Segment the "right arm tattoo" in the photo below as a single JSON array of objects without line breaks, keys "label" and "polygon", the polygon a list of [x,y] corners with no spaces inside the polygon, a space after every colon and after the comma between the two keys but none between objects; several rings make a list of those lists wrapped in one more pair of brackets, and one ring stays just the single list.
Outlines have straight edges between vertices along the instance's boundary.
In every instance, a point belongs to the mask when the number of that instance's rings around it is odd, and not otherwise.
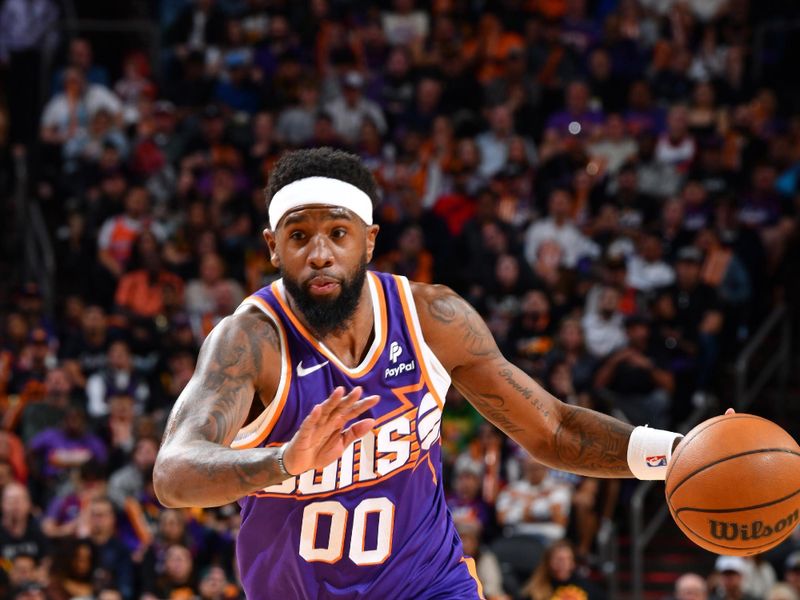
[{"label": "right arm tattoo", "polygon": [[176,402],[169,418],[154,472],[154,485],[163,504],[175,506],[215,506],[226,504],[264,487],[277,483],[282,480],[278,466],[276,448],[233,449],[228,447],[247,416],[263,371],[270,364],[280,364],[280,347],[277,334],[271,325],[252,315],[245,314],[226,318],[212,331],[201,350],[195,374]]}]

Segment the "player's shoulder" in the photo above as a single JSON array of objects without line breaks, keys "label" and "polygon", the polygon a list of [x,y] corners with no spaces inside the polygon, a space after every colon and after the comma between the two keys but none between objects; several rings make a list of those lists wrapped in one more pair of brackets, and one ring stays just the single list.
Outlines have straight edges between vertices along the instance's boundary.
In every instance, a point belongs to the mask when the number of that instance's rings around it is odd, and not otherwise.
[{"label": "player's shoulder", "polygon": [[257,308],[253,306],[245,306],[234,313],[223,318],[214,328],[208,339],[212,343],[235,343],[239,341],[252,347],[259,347],[263,353],[273,351],[280,353],[280,341],[279,334],[273,321]]},{"label": "player's shoulder", "polygon": [[428,305],[432,303],[443,299],[456,298],[461,298],[449,287],[442,284],[432,284],[410,281],[408,282],[415,302],[418,306],[423,305]]},{"label": "player's shoulder", "polygon": [[468,307],[466,301],[449,287],[441,284],[430,284],[414,282],[410,282],[411,291],[413,296],[421,326],[426,333],[443,325],[448,325],[458,318]]}]

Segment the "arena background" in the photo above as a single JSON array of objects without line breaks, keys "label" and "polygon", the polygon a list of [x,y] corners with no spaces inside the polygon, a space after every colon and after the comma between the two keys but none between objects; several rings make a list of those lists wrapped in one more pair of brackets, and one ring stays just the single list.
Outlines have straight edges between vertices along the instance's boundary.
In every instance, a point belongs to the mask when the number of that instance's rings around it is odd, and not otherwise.
[{"label": "arena background", "polygon": [[[192,372],[198,347],[210,329],[248,293],[275,279],[260,232],[267,221],[262,191],[274,162],[284,149],[325,145],[352,150],[374,172],[382,191],[375,268],[452,286],[481,312],[507,355],[561,399],[629,419],[682,430],[731,406],[775,419],[797,436],[798,362],[791,335],[798,313],[800,166],[800,7],[790,0],[431,0],[289,2],[285,0],[3,0],[0,4],[0,220],[2,328],[0,332],[0,486],[0,587],[7,598],[238,598],[233,549],[238,517],[235,505],[207,511],[164,511],[152,495],[152,464],[166,415]],[[800,586],[800,534],[756,560],[718,559],[687,542],[664,511],[663,484],[585,479],[539,468],[452,391],[441,428],[449,503],[465,542],[477,557],[488,598],[705,598],[704,583],[717,598],[797,599]],[[553,594],[556,577],[572,582]]]}]

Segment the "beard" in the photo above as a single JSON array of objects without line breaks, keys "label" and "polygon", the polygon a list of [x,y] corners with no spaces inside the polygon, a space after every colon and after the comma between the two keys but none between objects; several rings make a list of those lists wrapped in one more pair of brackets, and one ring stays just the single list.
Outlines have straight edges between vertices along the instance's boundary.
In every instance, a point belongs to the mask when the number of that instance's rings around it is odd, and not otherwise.
[{"label": "beard", "polygon": [[281,273],[285,287],[317,337],[324,337],[332,333],[336,333],[347,330],[357,308],[365,280],[367,261],[365,256],[354,273],[350,277],[339,280],[340,292],[335,298],[322,300],[312,296],[308,290],[308,283],[302,283],[292,278],[281,268]]}]

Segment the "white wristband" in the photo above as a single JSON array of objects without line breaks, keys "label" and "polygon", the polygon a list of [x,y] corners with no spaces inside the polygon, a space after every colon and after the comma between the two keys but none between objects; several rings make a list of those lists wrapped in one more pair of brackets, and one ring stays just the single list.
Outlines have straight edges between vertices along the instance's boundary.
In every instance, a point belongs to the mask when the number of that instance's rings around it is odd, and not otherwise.
[{"label": "white wristband", "polygon": [[681,439],[684,435],[668,431],[650,428],[646,426],[638,426],[633,431],[630,437],[627,452],[627,459],[630,470],[638,480],[665,480],[667,467],[671,458],[673,445],[676,439]]}]

